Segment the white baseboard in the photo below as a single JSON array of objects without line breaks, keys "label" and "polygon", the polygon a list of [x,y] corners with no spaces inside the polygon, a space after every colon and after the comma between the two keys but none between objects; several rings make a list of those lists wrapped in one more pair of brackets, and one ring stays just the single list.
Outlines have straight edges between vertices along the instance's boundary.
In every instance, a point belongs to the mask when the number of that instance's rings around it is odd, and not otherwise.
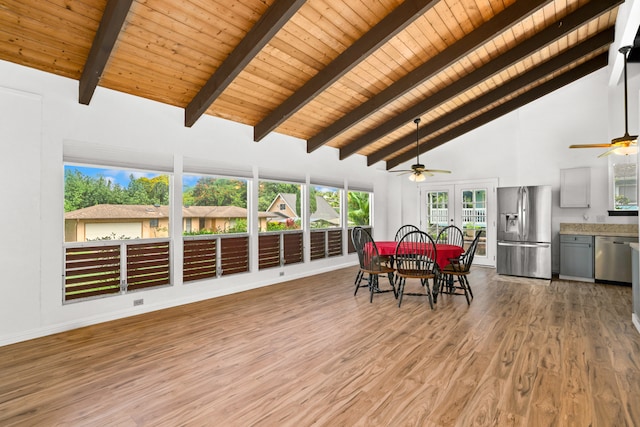
[{"label": "white baseboard", "polygon": [[633,323],[638,331],[639,333],[640,331],[640,318],[639,318],[637,313],[633,313],[632,315],[632,319]]}]

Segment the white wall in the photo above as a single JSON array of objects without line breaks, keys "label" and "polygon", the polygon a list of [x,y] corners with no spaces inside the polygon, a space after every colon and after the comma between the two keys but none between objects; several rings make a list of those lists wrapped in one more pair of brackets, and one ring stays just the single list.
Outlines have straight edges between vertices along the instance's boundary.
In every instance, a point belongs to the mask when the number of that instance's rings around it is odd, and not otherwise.
[{"label": "white wall", "polygon": [[[619,156],[597,158],[605,149],[568,149],[569,145],[575,143],[608,143],[612,138],[622,136],[624,132],[623,86],[608,87],[610,68],[606,67],[452,141],[422,155],[420,159],[427,167],[452,170],[452,175],[438,175],[428,178],[428,183],[476,180],[497,178],[500,186],[533,185],[551,185],[553,189],[553,272],[559,271],[559,223],[566,222],[638,223],[638,217],[609,217],[607,212],[611,207],[608,173],[610,160]],[[591,207],[586,209],[568,209],[559,207],[560,169],[586,166],[591,168]],[[387,214],[390,219],[398,217],[396,223],[406,222],[415,223],[418,215],[418,206],[415,195],[420,191],[418,187],[403,176],[390,178],[390,187],[399,187],[404,204]],[[638,94],[640,86],[640,64],[629,64],[629,129],[631,134],[638,134]],[[406,168],[414,161],[397,167]]]},{"label": "white wall", "polygon": [[[175,165],[181,166],[184,158],[196,158],[232,169],[249,169],[254,175],[263,168],[284,177],[372,186],[374,193],[376,234],[386,236],[387,174],[381,167],[367,168],[365,158],[357,155],[340,162],[337,150],[326,147],[307,155],[306,142],[274,133],[259,143],[253,142],[253,131],[251,127],[204,115],[192,128],[184,128],[184,113],[181,109],[104,89],[98,88],[89,106],[78,104],[78,82],[0,61],[0,137],[4,154],[0,161],[0,177],[4,183],[0,195],[3,205],[1,212],[0,279],[0,345],[121,317],[195,301],[309,275],[357,263],[355,254],[259,272],[227,277],[185,285],[178,283],[170,287],[63,305],[62,285],[63,265],[63,146],[67,140],[123,152],[123,162],[133,156],[138,163],[153,162],[154,158],[172,158]],[[144,298],[144,306],[133,307],[133,298]],[[174,253],[179,263],[181,248],[174,244]]]}]

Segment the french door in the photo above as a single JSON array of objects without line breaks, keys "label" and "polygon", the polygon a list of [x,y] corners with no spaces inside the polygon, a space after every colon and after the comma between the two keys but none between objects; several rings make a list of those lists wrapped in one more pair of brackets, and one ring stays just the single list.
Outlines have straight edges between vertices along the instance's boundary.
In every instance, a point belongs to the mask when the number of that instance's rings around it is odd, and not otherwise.
[{"label": "french door", "polygon": [[469,246],[478,231],[483,231],[474,258],[474,264],[495,267],[496,212],[497,208],[496,196],[497,178],[496,180],[456,182],[450,183],[427,184],[420,187],[420,228],[436,238],[440,230],[449,225],[455,225],[464,231],[465,248]]}]

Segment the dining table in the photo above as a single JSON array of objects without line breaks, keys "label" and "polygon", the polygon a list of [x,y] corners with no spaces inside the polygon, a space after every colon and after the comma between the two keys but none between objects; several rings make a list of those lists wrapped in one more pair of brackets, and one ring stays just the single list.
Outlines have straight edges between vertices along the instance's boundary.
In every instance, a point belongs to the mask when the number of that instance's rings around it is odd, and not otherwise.
[{"label": "dining table", "polygon": [[[442,269],[450,263],[450,258],[458,258],[465,250],[461,247],[456,245],[440,243],[436,243],[436,262],[439,268]],[[395,255],[396,251],[397,241],[375,241],[379,256],[392,257]]]},{"label": "dining table", "polygon": [[[450,263],[450,259],[454,259],[460,257],[464,251],[463,247],[455,245],[442,243],[436,243],[436,263],[440,271]],[[396,248],[399,242],[395,241],[375,241],[375,244],[378,250],[378,255],[382,257],[389,257],[393,264],[393,258],[396,253]],[[434,302],[436,302],[439,289],[439,280],[435,280],[433,291],[434,297]],[[414,245],[411,250],[415,250]],[[402,245],[400,248],[402,252]]]}]

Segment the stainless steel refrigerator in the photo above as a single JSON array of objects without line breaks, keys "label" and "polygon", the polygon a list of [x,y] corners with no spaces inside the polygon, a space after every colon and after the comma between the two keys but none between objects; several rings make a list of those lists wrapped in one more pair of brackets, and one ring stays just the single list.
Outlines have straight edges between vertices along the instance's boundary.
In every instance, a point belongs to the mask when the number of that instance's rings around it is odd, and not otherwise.
[{"label": "stainless steel refrigerator", "polygon": [[497,199],[499,218],[497,237],[497,270],[498,274],[550,279],[552,274],[551,269],[551,227],[552,193],[551,186],[524,186],[520,187],[498,187],[497,192]]}]

